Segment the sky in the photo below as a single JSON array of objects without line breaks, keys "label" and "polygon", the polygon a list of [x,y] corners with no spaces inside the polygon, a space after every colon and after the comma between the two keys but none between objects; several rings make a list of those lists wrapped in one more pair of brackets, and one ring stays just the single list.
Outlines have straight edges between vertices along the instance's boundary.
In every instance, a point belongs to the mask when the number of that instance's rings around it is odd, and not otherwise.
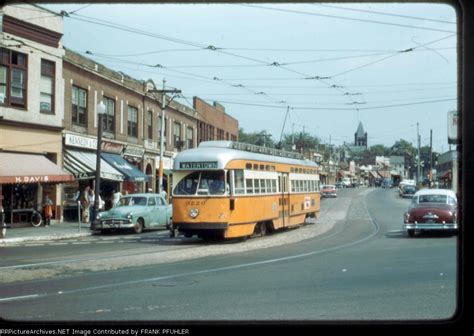
[{"label": "sky", "polygon": [[237,119],[245,132],[267,131],[277,143],[282,133],[305,132],[333,145],[352,144],[360,121],[367,133],[369,146],[380,144],[390,147],[401,138],[417,146],[417,130],[420,134],[421,146],[430,146],[430,129],[433,133],[433,151],[442,153],[449,150],[447,138],[447,112],[457,108],[457,18],[455,9],[446,4],[384,3],[312,3],[298,4],[289,2],[276,4],[101,4],[78,3],[42,5],[57,12],[65,11],[63,45],[112,69],[123,72],[139,80],[152,79],[160,89],[165,78],[167,87],[182,90],[183,98],[176,99],[183,104],[192,107],[192,97],[197,96],[212,104],[215,100],[225,107],[226,113]]}]

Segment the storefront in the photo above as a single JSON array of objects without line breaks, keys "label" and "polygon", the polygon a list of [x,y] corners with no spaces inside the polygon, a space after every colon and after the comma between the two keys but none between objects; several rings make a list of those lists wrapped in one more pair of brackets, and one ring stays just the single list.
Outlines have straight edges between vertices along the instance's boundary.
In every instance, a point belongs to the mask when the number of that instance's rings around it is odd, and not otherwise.
[{"label": "storefront", "polygon": [[[144,160],[145,148],[133,145],[127,145],[124,150],[122,155],[125,160],[139,171],[143,171],[143,165],[145,164]],[[146,191],[145,184],[148,179],[142,181],[138,181],[128,180],[123,183],[123,190],[129,193],[138,193]]]},{"label": "storefront", "polygon": [[[64,168],[75,176],[75,182],[64,185],[64,216],[65,220],[76,221],[78,212],[77,205],[78,196],[83,192],[86,187],[90,187],[95,190],[95,183],[97,156],[97,139],[74,134],[65,133],[64,138]],[[111,208],[112,195],[114,190],[121,190],[121,184],[124,180],[124,175],[103,159],[101,159],[101,168],[100,170],[101,184],[100,196],[105,202],[105,209]],[[123,145],[103,141],[101,149],[116,152],[122,149]]]},{"label": "storefront", "polygon": [[[56,188],[56,184],[74,181],[74,175],[64,171],[44,155],[13,152],[0,152],[0,207],[4,207],[5,223],[13,227],[20,226],[31,225],[33,215],[37,210],[42,216],[42,205],[46,195],[53,200],[57,200]],[[53,218],[61,218],[62,207],[58,205],[53,206]]]},{"label": "storefront", "polygon": [[122,173],[124,177],[124,184],[142,184],[149,181],[149,177],[140,170],[133,165],[117,154],[107,153],[102,153],[102,158],[107,162],[113,167]]}]

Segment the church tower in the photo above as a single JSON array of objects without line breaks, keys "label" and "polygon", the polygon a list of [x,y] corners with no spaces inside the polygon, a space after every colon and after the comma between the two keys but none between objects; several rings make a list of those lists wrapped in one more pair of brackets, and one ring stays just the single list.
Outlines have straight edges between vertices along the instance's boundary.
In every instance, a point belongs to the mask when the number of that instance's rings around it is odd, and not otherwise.
[{"label": "church tower", "polygon": [[367,148],[367,132],[364,132],[364,129],[361,121],[359,124],[356,133],[353,135],[355,135],[354,146]]}]

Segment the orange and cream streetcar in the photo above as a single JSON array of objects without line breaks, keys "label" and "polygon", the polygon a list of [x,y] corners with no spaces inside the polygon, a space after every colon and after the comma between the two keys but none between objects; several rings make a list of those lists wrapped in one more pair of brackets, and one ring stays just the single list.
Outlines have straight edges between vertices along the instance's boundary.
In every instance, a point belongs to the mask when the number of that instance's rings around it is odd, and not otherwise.
[{"label": "orange and cream streetcar", "polygon": [[314,162],[304,159],[302,154],[230,141],[209,141],[200,143],[199,147],[181,152],[175,157],[173,173],[173,218],[172,235],[183,234],[187,237],[197,236],[204,239],[215,239],[241,237],[245,238],[255,234],[263,236],[268,231],[297,226],[304,224],[307,217],[319,218],[320,210],[319,179],[319,166]]}]

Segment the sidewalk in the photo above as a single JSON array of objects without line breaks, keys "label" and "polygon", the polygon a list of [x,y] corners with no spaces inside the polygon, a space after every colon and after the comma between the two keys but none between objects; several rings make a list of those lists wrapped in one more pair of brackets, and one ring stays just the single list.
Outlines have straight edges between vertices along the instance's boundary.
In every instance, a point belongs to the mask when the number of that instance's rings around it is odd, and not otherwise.
[{"label": "sidewalk", "polygon": [[38,227],[31,227],[8,228],[7,227],[5,237],[0,238],[0,247],[10,244],[15,244],[20,242],[44,240],[53,240],[69,238],[75,238],[85,236],[90,236],[92,233],[89,228],[91,226],[87,223],[81,223],[81,227],[80,230],[77,222],[66,222],[52,221],[51,226],[47,227],[42,226]]}]

